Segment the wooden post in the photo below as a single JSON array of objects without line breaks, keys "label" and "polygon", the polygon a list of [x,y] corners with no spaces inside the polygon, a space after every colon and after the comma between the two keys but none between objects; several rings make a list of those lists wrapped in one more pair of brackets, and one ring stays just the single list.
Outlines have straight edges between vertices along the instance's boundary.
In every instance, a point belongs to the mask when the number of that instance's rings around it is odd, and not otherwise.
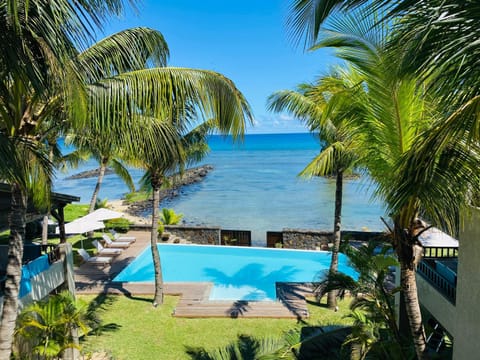
[{"label": "wooden post", "polygon": [[[74,298],[76,295],[75,288],[74,271],[73,256],[72,245],[66,242],[58,245],[59,252],[61,261],[62,261],[64,269],[64,282],[62,288],[69,291]],[[68,348],[63,353],[63,360],[80,360],[80,353],[78,349],[74,348]],[[79,329],[75,328],[71,330],[72,332],[73,342],[78,345],[79,343],[78,330]]]}]

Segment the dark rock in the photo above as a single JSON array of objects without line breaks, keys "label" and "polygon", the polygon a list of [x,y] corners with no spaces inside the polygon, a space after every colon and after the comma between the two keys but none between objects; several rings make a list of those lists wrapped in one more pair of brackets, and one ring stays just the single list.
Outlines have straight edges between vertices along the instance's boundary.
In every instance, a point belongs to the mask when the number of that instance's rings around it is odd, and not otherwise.
[{"label": "dark rock", "polygon": [[[65,178],[65,180],[83,179],[87,178],[98,177],[100,172],[100,168],[96,168],[98,169],[89,170],[81,172]],[[113,174],[115,172],[111,169],[106,168],[108,169],[105,170],[105,175]]]},{"label": "dark rock", "polygon": [[[175,197],[184,194],[182,190],[183,187],[202,181],[208,173],[215,168],[211,165],[205,165],[197,167],[185,170],[185,171],[181,177],[177,175],[169,177],[168,181],[173,184],[171,188],[160,190],[160,203],[166,199]],[[147,211],[151,211],[151,199],[148,200],[136,202],[130,205],[126,211],[130,214],[136,216],[143,216]]]}]

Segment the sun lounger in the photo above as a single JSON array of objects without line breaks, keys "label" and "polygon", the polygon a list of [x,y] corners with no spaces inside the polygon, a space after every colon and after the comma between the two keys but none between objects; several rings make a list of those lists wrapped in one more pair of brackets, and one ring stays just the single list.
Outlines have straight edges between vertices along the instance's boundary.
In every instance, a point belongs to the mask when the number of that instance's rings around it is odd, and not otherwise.
[{"label": "sun lounger", "polygon": [[77,250],[77,251],[82,258],[85,262],[99,265],[100,264],[105,266],[110,265],[112,261],[112,257],[108,257],[90,256],[85,249],[82,248]]},{"label": "sun lounger", "polygon": [[122,253],[122,249],[116,248],[104,248],[97,240],[93,240],[92,243],[96,248],[100,256],[104,255],[107,256],[116,256]]},{"label": "sun lounger", "polygon": [[112,241],[110,237],[108,235],[104,234],[102,236],[105,242],[104,246],[107,248],[128,248],[131,244],[133,242]]},{"label": "sun lounger", "polygon": [[110,233],[111,233],[115,241],[130,242],[135,242],[136,240],[136,238],[132,236],[122,236],[117,233],[116,232],[115,230],[111,229],[110,228]]}]

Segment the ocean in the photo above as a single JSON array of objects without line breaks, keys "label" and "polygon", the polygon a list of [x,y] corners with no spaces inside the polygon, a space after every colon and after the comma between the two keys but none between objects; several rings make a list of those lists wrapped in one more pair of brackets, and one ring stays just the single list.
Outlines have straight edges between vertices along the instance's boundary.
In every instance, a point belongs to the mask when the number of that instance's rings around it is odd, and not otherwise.
[{"label": "ocean", "polygon": [[[335,179],[319,178],[305,179],[299,178],[298,173],[320,152],[320,144],[317,138],[307,132],[300,134],[254,134],[246,135],[242,143],[233,143],[231,138],[212,135],[209,141],[211,152],[202,163],[214,165],[214,170],[210,172],[202,182],[183,188],[176,197],[163,201],[161,207],[173,208],[177,213],[183,213],[185,224],[219,226],[225,229],[252,230],[252,242],[256,245],[265,245],[266,231],[279,231],[283,228],[333,230],[333,220],[335,185]],[[355,230],[383,230],[383,225],[380,219],[384,214],[384,208],[380,202],[372,199],[374,187],[367,178],[345,180],[344,184],[342,225],[344,229]],[[55,191],[80,196],[83,203],[88,202],[95,185],[96,179],[65,180],[66,177],[74,173],[98,167],[93,160],[78,168],[58,175],[54,187]],[[120,199],[128,190],[116,175],[106,175],[99,198]],[[141,178],[143,172],[132,168],[132,176],[136,182]]]}]

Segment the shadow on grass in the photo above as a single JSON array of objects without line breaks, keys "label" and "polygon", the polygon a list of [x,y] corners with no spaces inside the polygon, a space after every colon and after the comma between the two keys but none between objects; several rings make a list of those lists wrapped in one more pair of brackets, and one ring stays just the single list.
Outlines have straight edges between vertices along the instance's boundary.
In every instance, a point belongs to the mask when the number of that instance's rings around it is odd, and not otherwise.
[{"label": "shadow on grass", "polygon": [[206,348],[185,346],[185,352],[193,360],[206,360],[225,359],[248,360],[252,360],[262,358],[267,355],[271,355],[268,357],[277,359],[279,357],[271,357],[278,349],[283,348],[285,344],[283,340],[258,339],[248,335],[239,335],[236,341],[232,342],[226,346],[216,349],[207,351]]},{"label": "shadow on grass", "polygon": [[103,324],[101,320],[101,312],[106,311],[117,301],[117,298],[113,296],[109,296],[105,294],[100,294],[89,304],[88,309],[90,326],[93,330],[89,333],[91,334],[100,335],[101,333],[118,331],[121,326],[117,324],[113,323]]},{"label": "shadow on grass", "polygon": [[317,301],[308,299],[305,299],[306,303],[309,305],[320,308],[328,309],[328,305],[325,303],[321,303]]}]

